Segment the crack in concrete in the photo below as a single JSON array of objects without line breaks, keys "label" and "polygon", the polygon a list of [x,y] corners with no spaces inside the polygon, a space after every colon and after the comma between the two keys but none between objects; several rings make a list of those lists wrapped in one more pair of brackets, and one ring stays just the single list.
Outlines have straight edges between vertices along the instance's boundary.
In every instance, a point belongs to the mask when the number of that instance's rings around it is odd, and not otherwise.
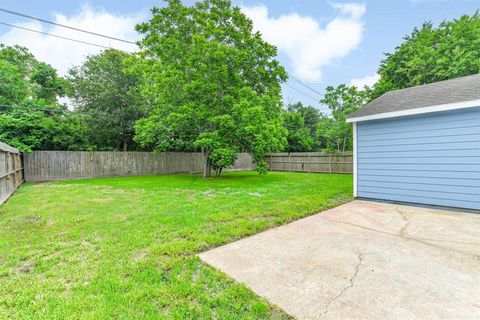
[{"label": "crack in concrete", "polygon": [[354,274],[350,277],[349,282],[349,284],[341,290],[339,294],[338,294],[327,302],[325,306],[325,311],[323,312],[321,316],[329,312],[329,305],[338,299],[343,296],[346,291],[354,286],[354,281],[358,274],[361,265],[363,261],[363,256],[365,256],[361,253],[358,253],[358,262],[355,268]]},{"label": "crack in concrete", "polygon": [[[402,233],[396,234],[378,230],[348,222],[328,219],[324,217],[321,219],[334,223],[344,224],[374,232],[386,235],[400,238],[406,241],[412,241],[416,242],[443,250],[450,251],[462,254],[480,260],[480,255],[475,254],[462,251],[451,248],[447,248],[442,246],[431,243],[428,241],[448,242],[450,241],[445,240],[427,239],[417,238],[406,236]],[[402,229],[406,229],[404,225]],[[451,242],[454,243],[456,242]]]},{"label": "crack in concrete", "polygon": [[397,211],[397,212],[405,222],[405,224],[404,224],[399,232],[399,236],[401,237],[405,237],[405,234],[408,227],[410,223],[410,221],[406,213],[401,210],[398,207],[394,209]]}]

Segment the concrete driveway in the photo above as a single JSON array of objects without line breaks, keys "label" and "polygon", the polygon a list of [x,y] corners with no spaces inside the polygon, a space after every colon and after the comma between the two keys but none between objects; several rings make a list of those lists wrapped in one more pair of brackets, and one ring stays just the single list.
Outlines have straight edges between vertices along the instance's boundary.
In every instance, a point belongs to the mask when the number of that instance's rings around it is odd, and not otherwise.
[{"label": "concrete driveway", "polygon": [[390,204],[361,201],[355,201],[315,215],[200,254],[202,260],[248,286],[255,292],[294,317],[303,319],[480,319],[480,214],[453,212]]}]

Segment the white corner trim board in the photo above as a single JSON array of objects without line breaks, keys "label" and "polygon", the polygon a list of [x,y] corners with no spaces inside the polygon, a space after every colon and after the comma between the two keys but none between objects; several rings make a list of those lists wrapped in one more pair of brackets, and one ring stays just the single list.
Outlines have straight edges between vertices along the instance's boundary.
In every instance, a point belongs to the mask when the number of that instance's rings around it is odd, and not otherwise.
[{"label": "white corner trim board", "polygon": [[355,121],[353,124],[353,180],[354,178],[353,185],[353,193],[355,199],[357,196],[357,124]]},{"label": "white corner trim board", "polygon": [[476,99],[478,100],[473,100],[453,103],[437,105],[430,106],[403,110],[390,112],[381,113],[370,115],[351,118],[347,118],[346,121],[348,123],[353,123],[372,120],[391,118],[411,115],[415,115],[434,112],[446,111],[459,109],[476,107],[480,107],[480,99]]}]

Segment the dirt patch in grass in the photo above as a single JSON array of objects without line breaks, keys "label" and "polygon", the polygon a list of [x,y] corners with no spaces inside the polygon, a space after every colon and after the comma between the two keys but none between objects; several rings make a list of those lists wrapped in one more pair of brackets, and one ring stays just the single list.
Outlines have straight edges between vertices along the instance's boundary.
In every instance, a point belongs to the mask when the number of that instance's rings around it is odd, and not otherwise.
[{"label": "dirt patch in grass", "polygon": [[25,222],[38,222],[42,220],[42,217],[37,215],[26,215],[28,216],[23,216],[19,219]]},{"label": "dirt patch in grass", "polygon": [[131,258],[132,262],[137,262],[146,258],[149,254],[149,250],[145,249],[143,250],[141,250],[134,253]]},{"label": "dirt patch in grass", "polygon": [[14,273],[15,274],[22,274],[33,273],[34,269],[35,269],[35,265],[34,261],[30,260],[26,260],[28,261],[24,261],[19,267],[15,268]]},{"label": "dirt patch in grass", "polygon": [[91,199],[90,201],[100,204],[104,204],[113,202],[114,200],[115,199],[110,197],[107,197],[103,198],[99,198]]}]

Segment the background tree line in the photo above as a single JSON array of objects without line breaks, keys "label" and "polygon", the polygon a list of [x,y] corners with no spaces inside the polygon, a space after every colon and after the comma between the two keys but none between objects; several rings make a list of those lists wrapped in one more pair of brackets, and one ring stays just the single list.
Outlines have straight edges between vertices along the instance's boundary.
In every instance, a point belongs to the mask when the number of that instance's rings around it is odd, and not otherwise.
[{"label": "background tree line", "polygon": [[[125,70],[127,53],[114,50],[106,50],[100,54],[88,57],[83,65],[71,69],[67,77],[60,77],[53,67],[37,60],[26,48],[15,46],[11,48],[0,44],[0,140],[23,151],[44,150],[139,150],[138,145],[129,146],[133,141],[134,131],[133,126],[138,119],[145,115],[146,104],[139,93],[139,78]],[[75,106],[75,110],[69,110],[66,104],[58,101],[63,97],[69,97]]]},{"label": "background tree line", "polygon": [[[381,79],[371,88],[358,89],[344,84],[334,87],[328,86],[320,103],[328,108],[328,113],[298,102],[283,107],[281,97],[281,84],[287,80],[287,73],[276,59],[277,49],[263,40],[260,33],[253,32],[253,22],[227,0],[204,0],[191,6],[184,6],[180,0],[169,0],[165,7],[152,9],[152,19],[136,27],[143,37],[139,43],[140,51],[133,55],[111,49],[88,57],[82,65],[72,68],[66,77],[60,77],[53,67],[37,60],[26,48],[0,45],[0,140],[24,151],[37,150],[136,150],[159,151],[199,151],[205,155],[205,177],[214,169],[219,175],[222,169],[232,164],[239,152],[250,152],[262,173],[266,170],[263,154],[276,151],[300,152],[305,151],[347,151],[352,149],[351,125],[345,123],[345,116],[387,91],[478,73],[480,69],[480,17],[478,13],[442,23],[437,27],[428,22],[413,30],[393,52],[386,55],[378,70]],[[73,109],[61,102],[67,96]]]},{"label": "background tree line", "polygon": [[291,152],[305,152],[316,151],[339,152],[351,151],[353,146],[352,135],[352,126],[345,121],[348,114],[354,112],[369,101],[371,96],[372,90],[366,86],[362,91],[353,86],[349,86],[342,84],[336,87],[328,86],[323,98],[320,102],[329,108],[329,112],[321,112],[316,108],[312,106],[305,106],[301,103],[289,104],[286,108],[283,115],[284,121],[284,126],[288,132],[287,139],[288,143],[284,151]]}]

